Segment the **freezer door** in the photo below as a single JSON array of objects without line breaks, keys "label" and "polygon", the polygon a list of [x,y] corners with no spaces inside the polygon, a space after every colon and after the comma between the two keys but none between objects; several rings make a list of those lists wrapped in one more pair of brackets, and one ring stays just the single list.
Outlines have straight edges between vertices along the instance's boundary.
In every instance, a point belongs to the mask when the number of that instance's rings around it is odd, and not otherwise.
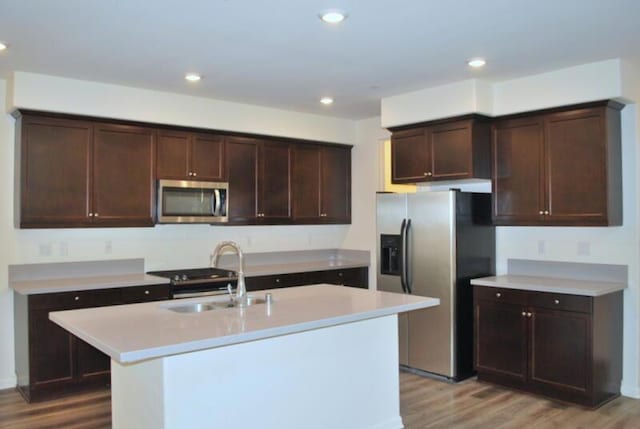
[{"label": "freezer door", "polygon": [[454,318],[455,250],[455,194],[452,190],[443,192],[424,192],[408,196],[408,217],[411,221],[411,226],[408,232],[409,242],[409,281],[413,295],[440,298],[440,306],[408,313],[408,356],[409,366],[449,377],[455,376],[454,351]]},{"label": "freezer door", "polygon": [[401,278],[399,275],[391,275],[381,274],[381,253],[382,235],[397,235],[401,234],[401,225],[406,216],[407,210],[407,194],[385,193],[377,194],[377,232],[376,236],[377,258],[377,290],[388,291],[390,292],[403,293]]}]

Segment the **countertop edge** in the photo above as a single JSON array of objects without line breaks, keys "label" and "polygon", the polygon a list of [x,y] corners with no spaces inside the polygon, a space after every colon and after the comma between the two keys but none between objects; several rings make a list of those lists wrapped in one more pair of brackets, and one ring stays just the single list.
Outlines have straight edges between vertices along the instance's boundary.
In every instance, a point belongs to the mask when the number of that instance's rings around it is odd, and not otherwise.
[{"label": "countertop edge", "polygon": [[[557,278],[508,275],[511,280],[519,280],[516,282],[510,281],[502,276],[480,278],[471,280],[471,285],[521,290],[538,292],[557,293],[584,296],[597,297],[624,290],[628,286],[624,283],[602,282],[592,282],[580,280],[563,279]],[[588,284],[599,287],[597,289],[589,288],[582,288],[578,285],[574,286],[553,284],[553,282],[566,283],[574,282],[578,284]],[[529,279],[534,279],[544,284],[538,284],[526,281]]]},{"label": "countertop edge", "polygon": [[9,283],[9,288],[14,290],[17,293],[26,296],[53,293],[76,292],[104,289],[124,288],[140,286],[145,286],[166,285],[170,283],[169,279],[149,275],[140,273],[141,274],[131,274],[137,278],[123,279],[129,275],[122,275],[91,277],[82,277],[62,279],[19,281]]}]

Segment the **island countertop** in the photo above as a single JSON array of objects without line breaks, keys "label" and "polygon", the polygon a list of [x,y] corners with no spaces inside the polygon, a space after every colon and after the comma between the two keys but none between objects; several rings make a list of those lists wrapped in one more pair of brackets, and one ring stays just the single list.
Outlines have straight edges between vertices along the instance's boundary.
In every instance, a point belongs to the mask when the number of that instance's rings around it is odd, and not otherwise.
[{"label": "island countertop", "polygon": [[[323,284],[272,290],[273,304],[257,304],[244,308],[219,308],[199,313],[178,313],[168,308],[191,303],[213,301],[212,297],[146,303],[55,312],[49,314],[50,319],[70,332],[103,352],[119,363],[131,363],[148,359],[230,345],[337,325],[435,306],[439,304],[439,299]],[[264,297],[265,291],[250,293],[258,297]]]}]

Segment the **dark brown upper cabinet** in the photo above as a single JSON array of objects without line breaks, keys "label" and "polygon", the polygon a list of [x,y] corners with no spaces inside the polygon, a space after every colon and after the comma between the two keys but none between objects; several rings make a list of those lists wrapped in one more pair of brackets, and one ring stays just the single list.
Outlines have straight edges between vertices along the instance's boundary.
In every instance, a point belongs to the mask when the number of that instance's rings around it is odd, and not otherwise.
[{"label": "dark brown upper cabinet", "polygon": [[227,141],[226,154],[229,185],[229,219],[231,223],[242,224],[267,224],[290,223],[291,217],[291,151],[288,143],[240,137],[230,137]]},{"label": "dark brown upper cabinet", "polygon": [[504,118],[496,121],[493,127],[493,217],[496,225],[541,225],[602,226],[622,224],[620,110],[623,106],[617,102],[605,101]]},{"label": "dark brown upper cabinet", "polygon": [[224,137],[219,135],[168,130],[162,130],[158,132],[157,156],[157,171],[156,175],[158,179],[191,180],[208,180],[212,181],[224,179]]},{"label": "dark brown upper cabinet", "polygon": [[392,183],[412,183],[445,180],[452,180],[476,178],[490,179],[490,131],[489,118],[477,115],[460,118],[430,122],[396,128],[392,128],[391,149]]},{"label": "dark brown upper cabinet", "polygon": [[20,212],[17,217],[22,228],[48,227],[133,226],[153,226],[153,171],[154,131],[148,128],[120,125],[111,125],[87,121],[25,114],[20,117],[18,123],[18,141],[21,145],[20,156]]},{"label": "dark brown upper cabinet", "polygon": [[351,222],[351,147],[308,145],[295,145],[293,151],[293,218],[295,223],[334,223],[339,224]]}]

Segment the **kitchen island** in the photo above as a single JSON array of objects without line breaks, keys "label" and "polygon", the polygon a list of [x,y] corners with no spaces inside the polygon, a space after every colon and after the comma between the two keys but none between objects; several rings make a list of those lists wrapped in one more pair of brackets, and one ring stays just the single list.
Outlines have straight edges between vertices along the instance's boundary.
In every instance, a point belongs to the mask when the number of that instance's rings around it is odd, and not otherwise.
[{"label": "kitchen island", "polygon": [[[175,306],[211,302],[212,298],[157,302],[50,313],[51,320],[110,356],[112,360],[112,411],[114,428],[250,428],[403,428],[399,410],[398,342],[397,313],[438,306],[438,299],[371,291],[331,285],[313,285],[272,291],[273,302],[257,304],[244,308],[225,308],[220,305],[210,310],[197,313],[176,312]],[[264,293],[255,292],[255,297],[264,297]]]}]

